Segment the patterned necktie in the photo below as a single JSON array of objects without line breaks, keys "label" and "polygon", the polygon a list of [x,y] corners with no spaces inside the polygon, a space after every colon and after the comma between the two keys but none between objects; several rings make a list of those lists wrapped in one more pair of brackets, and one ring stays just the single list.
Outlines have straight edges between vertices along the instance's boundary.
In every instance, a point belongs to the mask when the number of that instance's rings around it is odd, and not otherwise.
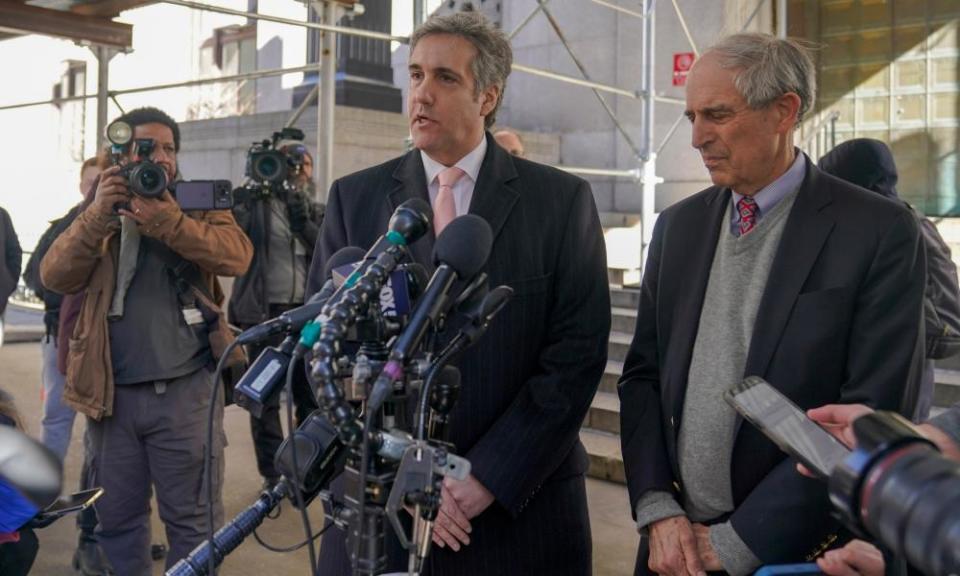
[{"label": "patterned necktie", "polygon": [[438,238],[442,231],[456,216],[456,206],[452,188],[460,178],[464,176],[466,172],[455,166],[444,169],[439,173],[437,177],[439,184],[439,191],[434,204],[434,228],[435,234]]},{"label": "patterned necktie", "polygon": [[740,216],[739,231],[741,237],[752,231],[756,226],[759,209],[756,202],[752,197],[745,196],[737,202],[737,208]]}]

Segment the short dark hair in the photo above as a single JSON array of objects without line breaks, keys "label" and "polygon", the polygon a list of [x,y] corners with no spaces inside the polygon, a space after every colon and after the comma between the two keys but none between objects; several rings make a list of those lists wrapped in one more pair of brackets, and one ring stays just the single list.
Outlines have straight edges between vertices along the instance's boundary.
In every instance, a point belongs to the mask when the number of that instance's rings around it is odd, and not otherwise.
[{"label": "short dark hair", "polygon": [[164,125],[170,128],[173,134],[175,150],[178,153],[180,149],[180,134],[179,127],[176,121],[165,112],[155,107],[142,107],[130,111],[117,118],[116,121],[123,121],[130,125],[132,129],[144,124],[157,123]]}]

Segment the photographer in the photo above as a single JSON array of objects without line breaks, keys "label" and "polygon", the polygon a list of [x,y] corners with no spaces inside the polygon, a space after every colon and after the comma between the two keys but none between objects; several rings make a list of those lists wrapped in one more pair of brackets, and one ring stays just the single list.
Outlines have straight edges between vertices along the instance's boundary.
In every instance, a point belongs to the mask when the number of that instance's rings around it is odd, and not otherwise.
[{"label": "photographer", "polygon": [[[175,121],[157,108],[140,108],[119,118],[131,127],[133,140],[118,157],[122,165],[103,170],[92,202],[50,248],[41,265],[41,280],[47,288],[67,295],[83,291],[85,296],[70,339],[64,402],[87,416],[91,445],[91,466],[95,484],[105,488],[105,496],[97,502],[101,545],[118,575],[150,575],[150,507],[151,485],[156,489],[160,516],[165,525],[169,549],[167,568],[205,539],[207,506],[212,504],[217,524],[222,520],[221,485],[223,466],[222,406],[217,407],[213,446],[206,446],[205,433],[214,362],[214,322],[222,296],[216,274],[232,276],[246,273],[252,253],[250,243],[227,210],[184,213],[167,189],[156,199],[133,193],[123,171],[139,158],[141,149],[152,149],[148,159],[162,169],[170,183],[178,176],[179,129]],[[214,461],[212,479],[203,478],[204,453],[209,448]],[[214,502],[206,501],[206,481],[214,482]]]},{"label": "photographer", "polygon": [[[318,233],[318,224],[310,193],[312,161],[302,142],[302,132],[295,129],[286,129],[274,135],[274,142],[267,150],[280,153],[279,170],[274,181],[264,180],[258,167],[260,144],[255,144],[248,158],[248,175],[252,178],[244,187],[235,191],[234,217],[255,246],[249,271],[234,282],[228,312],[231,323],[245,329],[274,317],[303,304],[307,272]],[[264,479],[264,487],[272,487],[280,478],[274,464],[274,457],[283,440],[279,409],[279,394],[274,394],[264,406],[259,418],[251,413],[250,421],[259,472]],[[294,390],[297,407],[297,420],[301,421],[316,407],[302,368],[297,367]],[[275,339],[248,346],[248,358],[252,363],[266,346],[279,344],[282,335]],[[267,161],[277,161],[277,155],[267,156]],[[293,140],[283,140],[283,136],[294,136]]]},{"label": "photographer", "polygon": [[[862,540],[853,540],[844,547],[826,552],[817,562],[823,572],[831,576],[883,576],[885,569],[883,554],[874,546]],[[924,423],[914,426],[917,433],[933,442],[947,458],[960,461],[960,404],[956,404],[940,415]],[[808,416],[830,432],[849,447],[856,446],[856,440],[853,431],[853,422],[874,410],[864,405],[855,404],[851,405],[828,405],[808,411]],[[803,474],[808,472],[799,464],[798,468]]]}]

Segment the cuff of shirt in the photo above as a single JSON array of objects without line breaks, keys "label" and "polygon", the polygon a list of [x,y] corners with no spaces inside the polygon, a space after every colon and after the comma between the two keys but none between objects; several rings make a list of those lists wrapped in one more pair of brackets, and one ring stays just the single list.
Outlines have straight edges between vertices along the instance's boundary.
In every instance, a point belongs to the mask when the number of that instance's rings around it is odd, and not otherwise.
[{"label": "cuff of shirt", "polygon": [[732,576],[745,576],[750,574],[760,567],[761,562],[753,553],[734,530],[730,522],[724,522],[710,527],[710,541],[725,571]]},{"label": "cuff of shirt", "polygon": [[671,493],[664,491],[649,491],[640,498],[636,507],[636,514],[638,531],[643,535],[647,535],[649,525],[653,523],[666,518],[685,515],[684,511]]}]

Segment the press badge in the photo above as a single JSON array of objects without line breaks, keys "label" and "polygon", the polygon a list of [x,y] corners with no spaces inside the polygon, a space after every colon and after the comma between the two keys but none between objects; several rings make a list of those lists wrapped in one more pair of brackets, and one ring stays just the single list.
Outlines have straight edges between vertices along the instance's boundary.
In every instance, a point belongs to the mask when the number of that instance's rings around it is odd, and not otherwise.
[{"label": "press badge", "polygon": [[194,306],[189,306],[181,309],[185,323],[189,326],[196,326],[204,323],[203,316],[199,309]]}]

